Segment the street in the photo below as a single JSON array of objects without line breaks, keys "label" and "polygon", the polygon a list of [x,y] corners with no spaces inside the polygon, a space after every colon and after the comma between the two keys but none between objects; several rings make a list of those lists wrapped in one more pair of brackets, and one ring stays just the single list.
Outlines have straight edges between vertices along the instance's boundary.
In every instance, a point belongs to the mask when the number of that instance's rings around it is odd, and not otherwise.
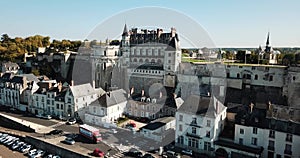
[{"label": "street", "polygon": [[[30,116],[27,116],[23,114],[13,113],[8,111],[1,108],[1,113],[17,118],[35,123],[56,129],[63,130],[65,134],[76,134],[79,136],[74,140],[76,141],[75,145],[68,145],[61,142],[56,142],[53,139],[54,143],[73,150],[78,146],[80,148],[85,148],[88,150],[92,151],[96,148],[100,149],[106,153],[109,151],[110,155],[113,155],[119,152],[116,149],[120,150],[120,152],[129,150],[132,146],[133,147],[146,151],[152,150],[158,148],[159,144],[153,140],[147,139],[137,133],[135,134],[131,131],[127,129],[118,128],[116,129],[117,133],[113,133],[110,129],[102,128],[98,127],[102,136],[102,142],[95,144],[91,143],[85,138],[79,135],[79,129],[78,124],[71,125],[67,125],[66,122],[58,120],[51,119],[51,120],[42,119]],[[43,134],[32,133],[31,135],[39,137],[43,137]],[[51,138],[47,137],[47,141],[50,141]]]}]

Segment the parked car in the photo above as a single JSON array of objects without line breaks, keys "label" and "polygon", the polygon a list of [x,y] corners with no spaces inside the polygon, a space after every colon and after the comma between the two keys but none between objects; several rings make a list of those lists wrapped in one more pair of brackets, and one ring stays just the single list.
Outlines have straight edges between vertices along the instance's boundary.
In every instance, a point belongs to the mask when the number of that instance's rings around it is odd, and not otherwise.
[{"label": "parked car", "polygon": [[19,146],[16,150],[20,151],[21,152],[23,148],[24,148],[28,145],[25,143],[23,143],[23,144]]},{"label": "parked car", "polygon": [[38,118],[40,118],[44,117],[40,114],[34,115]]},{"label": "parked car", "polygon": [[125,156],[128,156],[138,158],[142,158],[143,156],[142,152],[141,152],[138,150],[134,148],[132,148],[127,152],[126,151]]},{"label": "parked car", "polygon": [[12,150],[17,150],[18,148],[24,144],[24,142],[20,142],[16,143],[16,144],[12,146]]},{"label": "parked car", "polygon": [[45,153],[45,151],[39,149],[33,154],[29,156],[32,158],[37,158],[42,157]]},{"label": "parked car", "polygon": [[74,139],[70,138],[71,137],[66,137],[64,141],[66,143],[71,145],[75,144],[75,143]]},{"label": "parked car", "polygon": [[29,152],[29,150],[30,150],[32,146],[31,145],[27,145],[24,147],[23,148],[21,151],[23,153]]},{"label": "parked car", "polygon": [[184,154],[192,156],[193,155],[193,151],[189,149],[183,149],[182,152]]},{"label": "parked car", "polygon": [[48,120],[52,119],[51,115],[42,115],[43,120],[44,119],[48,119]]},{"label": "parked car", "polygon": [[30,157],[36,153],[37,151],[37,149],[31,149],[28,153],[29,158]]},{"label": "parked car", "polygon": [[11,145],[20,139],[18,138],[16,138],[12,140],[5,145],[9,146]]},{"label": "parked car", "polygon": [[170,158],[180,158],[180,155],[173,151],[170,151],[170,150],[166,152],[167,157]]},{"label": "parked car", "polygon": [[150,155],[152,154],[147,153],[141,158],[154,158],[154,156]]},{"label": "parked car", "polygon": [[68,120],[67,124],[72,125],[76,123],[76,119],[75,118],[72,118],[68,119]]},{"label": "parked car", "polygon": [[61,130],[53,130],[48,133],[45,135],[54,135],[63,134],[63,131]]},{"label": "parked car", "polygon": [[103,157],[104,156],[104,152],[102,151],[98,148],[94,149],[94,150],[92,154],[94,156],[99,157]]},{"label": "parked car", "polygon": [[113,128],[111,130],[112,133],[117,133],[117,130]]}]

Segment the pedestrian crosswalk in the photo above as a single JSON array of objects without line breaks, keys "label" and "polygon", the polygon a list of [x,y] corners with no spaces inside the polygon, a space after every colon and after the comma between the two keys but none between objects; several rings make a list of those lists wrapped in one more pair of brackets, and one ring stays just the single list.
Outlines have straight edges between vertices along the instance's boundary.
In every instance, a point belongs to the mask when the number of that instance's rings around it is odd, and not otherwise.
[{"label": "pedestrian crosswalk", "polygon": [[124,157],[124,153],[123,152],[119,152],[109,157],[110,158],[120,158]]}]

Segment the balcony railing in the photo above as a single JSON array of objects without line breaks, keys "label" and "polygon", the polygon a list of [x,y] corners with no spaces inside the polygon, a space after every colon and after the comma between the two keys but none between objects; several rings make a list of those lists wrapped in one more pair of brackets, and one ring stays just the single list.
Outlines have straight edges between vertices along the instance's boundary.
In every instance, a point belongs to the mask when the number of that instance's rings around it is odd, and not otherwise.
[{"label": "balcony railing", "polygon": [[290,150],[284,150],[284,154],[288,155],[292,155],[292,151]]},{"label": "balcony railing", "polygon": [[199,135],[187,132],[186,135],[186,136],[195,138],[200,139],[202,138],[199,136]]},{"label": "balcony railing", "polygon": [[274,151],[274,146],[268,146],[268,150]]}]

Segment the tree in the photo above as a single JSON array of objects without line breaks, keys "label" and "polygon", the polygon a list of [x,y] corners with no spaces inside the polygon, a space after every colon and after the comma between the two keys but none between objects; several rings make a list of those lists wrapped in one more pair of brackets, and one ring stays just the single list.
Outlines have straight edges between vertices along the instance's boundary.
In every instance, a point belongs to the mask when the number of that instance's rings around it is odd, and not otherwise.
[{"label": "tree", "polygon": [[2,34],[1,41],[1,42],[5,43],[3,42],[7,42],[11,40],[7,34]]},{"label": "tree", "polygon": [[109,45],[120,45],[120,41],[118,40],[112,40]]},{"label": "tree", "polygon": [[291,53],[287,53],[289,54],[285,54],[282,59],[282,63],[285,65],[289,66],[295,64],[295,54]]},{"label": "tree", "polygon": [[295,60],[296,64],[300,64],[300,52],[297,52],[295,55]]}]

